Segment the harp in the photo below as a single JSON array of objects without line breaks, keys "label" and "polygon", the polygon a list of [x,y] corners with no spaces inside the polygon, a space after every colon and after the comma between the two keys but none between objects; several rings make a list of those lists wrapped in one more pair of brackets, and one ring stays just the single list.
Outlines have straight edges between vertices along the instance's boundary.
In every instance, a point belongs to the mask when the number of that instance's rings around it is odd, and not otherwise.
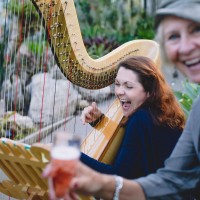
[{"label": "harp", "polygon": [[[82,37],[76,12],[73,0],[28,0],[25,2],[33,3],[39,14],[40,18],[23,13],[23,6],[20,18],[23,21],[18,23],[14,15],[10,13],[5,13],[7,22],[11,14],[13,23],[11,28],[9,27],[5,28],[4,33],[5,40],[9,41],[6,47],[5,76],[10,78],[2,84],[1,91],[1,99],[3,99],[0,103],[2,107],[1,124],[1,137],[6,137],[30,144],[37,142],[47,143],[52,140],[52,134],[48,135],[62,125],[66,125],[71,119],[70,114],[74,110],[70,111],[71,105],[64,108],[61,106],[55,105],[54,101],[62,88],[56,85],[58,81],[53,82],[50,89],[55,91],[48,96],[44,91],[48,86],[47,82],[49,79],[48,66],[55,64],[49,61],[51,56],[55,59],[57,64],[65,76],[71,82],[65,81],[65,85],[70,85],[61,92],[68,94],[71,88],[70,83],[92,90],[103,88],[113,83],[116,73],[116,67],[119,62],[133,55],[141,55],[149,57],[159,65],[159,48],[156,42],[148,40],[139,40],[127,42],[108,54],[98,59],[92,59],[88,54],[85,48]],[[116,100],[110,107],[105,117],[99,125],[87,136],[82,145],[82,151],[91,156],[105,163],[112,163],[123,135],[123,128],[120,127],[120,123],[123,117],[121,112],[119,103]],[[29,53],[26,47],[20,48],[27,37],[31,38],[31,43],[37,41],[37,44],[43,44],[43,53],[36,62],[30,54],[26,60],[26,57]],[[34,93],[34,87],[27,86],[31,77],[33,83],[33,73],[38,73],[39,84],[35,87],[42,92],[38,94],[39,98],[29,104],[29,112],[31,105],[33,108],[32,113],[37,112],[40,116],[31,115],[27,112],[26,101],[30,100],[30,92]],[[48,45],[40,39],[44,34],[37,30],[37,34],[41,36],[40,38],[30,36],[30,31],[34,32],[33,28],[30,23],[22,32],[25,19],[31,21],[31,17],[36,19],[38,27],[44,26],[49,45],[53,53],[48,50]],[[47,107],[51,108],[51,112],[47,114],[43,111],[46,105],[44,102],[45,98],[50,101]],[[14,41],[13,36],[10,38],[6,38],[6,33],[14,33],[16,32],[20,33]],[[33,121],[38,126],[31,126],[32,122],[26,117],[26,113],[29,116],[35,116]],[[26,75],[26,83],[22,79],[25,70],[29,72]],[[24,122],[23,127],[18,125],[17,120],[18,119]],[[42,66],[42,68],[37,67],[31,70],[29,65]],[[33,48],[39,55],[39,51],[34,44]],[[57,110],[61,110],[59,116],[55,117]],[[69,97],[65,97],[65,102],[68,104]],[[20,93],[23,93],[25,98],[21,98]],[[25,137],[20,136],[23,130]],[[19,13],[19,10],[15,10],[14,13]],[[9,53],[12,49],[15,53]],[[25,67],[21,66],[25,61]],[[52,97],[53,104],[50,103]]]},{"label": "harp", "polygon": [[[48,40],[58,65],[67,78],[76,85],[89,89],[97,89],[105,87],[113,83],[116,73],[116,67],[119,62],[133,55],[141,55],[150,57],[159,67],[159,47],[154,41],[146,40],[140,40],[128,42],[102,57],[96,60],[91,58],[86,51],[83,41],[75,8],[73,0],[53,0],[55,1],[32,0],[41,17],[43,20],[47,35]],[[93,132],[88,135],[82,145],[82,151],[94,158],[107,163],[112,163],[123,135],[123,129],[119,126],[123,116],[120,110],[119,103],[115,102],[108,112],[114,117],[108,116],[101,122],[103,123],[97,125],[96,129],[99,133],[94,140]],[[95,145],[90,141],[95,141]],[[115,114],[111,113],[115,110]],[[109,155],[107,152],[109,149]]]}]

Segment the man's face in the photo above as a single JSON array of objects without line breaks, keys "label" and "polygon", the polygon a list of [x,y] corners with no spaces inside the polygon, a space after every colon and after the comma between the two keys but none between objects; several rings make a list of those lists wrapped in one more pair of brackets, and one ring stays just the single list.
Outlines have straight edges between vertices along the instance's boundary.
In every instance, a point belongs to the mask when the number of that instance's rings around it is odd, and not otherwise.
[{"label": "man's face", "polygon": [[164,45],[165,51],[168,58],[189,80],[196,83],[200,83],[200,24],[192,21],[180,18],[174,16],[170,16],[165,18],[162,22],[163,29]]}]

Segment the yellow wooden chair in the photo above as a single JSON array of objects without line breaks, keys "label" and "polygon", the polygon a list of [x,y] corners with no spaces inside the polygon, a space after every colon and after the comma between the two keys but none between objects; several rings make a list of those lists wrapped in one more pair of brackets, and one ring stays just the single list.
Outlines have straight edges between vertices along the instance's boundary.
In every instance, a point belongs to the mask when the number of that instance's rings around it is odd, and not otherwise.
[{"label": "yellow wooden chair", "polygon": [[17,199],[44,200],[48,200],[48,187],[47,180],[41,177],[42,171],[48,162],[50,158],[49,150],[49,146],[47,145],[36,143],[31,146],[21,143],[16,142],[5,138],[0,138],[0,167],[7,177],[7,180],[1,180],[0,185],[0,192],[1,192],[9,196]]},{"label": "yellow wooden chair", "polygon": [[[0,168],[7,177],[5,180],[0,180],[0,192],[8,196],[16,199],[39,200],[49,200],[48,193],[48,185],[47,180],[41,177],[42,172],[46,165],[50,159],[50,145],[40,143],[36,143],[30,146],[26,144],[15,141],[5,138],[0,138]],[[94,197],[89,197],[80,195],[79,198],[81,200],[94,200]]]}]

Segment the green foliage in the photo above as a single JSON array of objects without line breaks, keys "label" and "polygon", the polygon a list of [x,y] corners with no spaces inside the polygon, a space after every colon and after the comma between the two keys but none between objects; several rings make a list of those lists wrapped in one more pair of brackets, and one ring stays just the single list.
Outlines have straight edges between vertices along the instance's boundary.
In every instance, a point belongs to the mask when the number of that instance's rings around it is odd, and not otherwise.
[{"label": "green foliage", "polygon": [[[117,47],[126,42],[134,39],[134,35],[136,28],[136,24],[138,19],[138,15],[141,9],[140,4],[136,4],[134,0],[129,1],[119,0],[115,1],[111,0],[101,0],[97,1],[87,0],[75,0],[75,3],[79,20],[80,25],[82,34],[84,39],[83,39],[89,54],[94,57],[100,57],[106,54]],[[99,44],[99,39],[103,43]]]},{"label": "green foliage", "polygon": [[144,13],[142,13],[136,25],[137,29],[136,27],[135,35],[135,39],[153,39],[155,34],[154,30],[154,26],[153,17],[149,16],[148,16]]},{"label": "green foliage", "polygon": [[18,17],[19,23],[22,27],[22,30],[23,36],[27,36],[30,32],[30,34],[34,34],[36,30],[38,30],[39,23],[38,22],[40,18],[38,13],[30,0],[24,0],[23,2],[18,0],[10,0],[8,4],[8,10],[13,14],[11,15],[15,15]]},{"label": "green foliage", "polygon": [[179,101],[186,115],[187,116],[188,116],[191,109],[193,103],[195,99],[199,96],[200,92],[200,85],[198,84],[191,83],[187,81],[186,80],[183,84],[185,91],[183,92],[179,91],[175,91],[175,94]]},{"label": "green foliage", "polygon": [[110,52],[108,48],[106,48],[104,44],[98,44],[100,45],[93,44],[92,46],[88,47],[88,52],[91,57],[95,59],[99,58],[101,55],[104,55]]},{"label": "green foliage", "polygon": [[45,41],[40,42],[42,41],[35,42],[37,41],[33,41],[31,42],[27,42],[28,49],[31,53],[41,57],[47,44],[47,42]]},{"label": "green foliage", "polygon": [[23,3],[18,0],[10,0],[8,5],[8,9],[14,14],[21,18],[24,17],[27,19],[25,20],[39,20],[39,16],[33,5],[31,1],[24,1],[24,3]]},{"label": "green foliage", "polygon": [[88,39],[100,37],[104,37],[111,38],[115,33],[115,31],[114,30],[110,30],[108,33],[108,30],[103,27],[100,26],[96,24],[92,26],[93,25],[85,24],[84,28],[82,30],[82,34],[84,37],[84,39]]},{"label": "green foliage", "polygon": [[113,34],[110,34],[106,35],[106,33],[103,28],[97,25],[93,26],[95,27],[87,25],[87,29],[86,27],[83,31],[83,35],[85,35],[84,39],[84,43],[88,52],[90,56],[94,58],[98,58],[108,53],[114,49],[119,46],[119,45],[116,40],[113,36]]}]

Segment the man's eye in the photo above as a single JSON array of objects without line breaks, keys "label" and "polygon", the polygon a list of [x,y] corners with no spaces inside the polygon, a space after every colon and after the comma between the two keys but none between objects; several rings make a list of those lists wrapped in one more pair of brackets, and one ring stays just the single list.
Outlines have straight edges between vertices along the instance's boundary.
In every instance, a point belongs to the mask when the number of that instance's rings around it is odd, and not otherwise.
[{"label": "man's eye", "polygon": [[169,36],[168,39],[169,40],[175,40],[179,38],[180,36],[177,34],[173,34]]},{"label": "man's eye", "polygon": [[200,30],[200,26],[195,26],[193,30],[193,32],[198,32],[199,34]]},{"label": "man's eye", "polygon": [[115,86],[119,86],[120,84],[115,82]]}]

